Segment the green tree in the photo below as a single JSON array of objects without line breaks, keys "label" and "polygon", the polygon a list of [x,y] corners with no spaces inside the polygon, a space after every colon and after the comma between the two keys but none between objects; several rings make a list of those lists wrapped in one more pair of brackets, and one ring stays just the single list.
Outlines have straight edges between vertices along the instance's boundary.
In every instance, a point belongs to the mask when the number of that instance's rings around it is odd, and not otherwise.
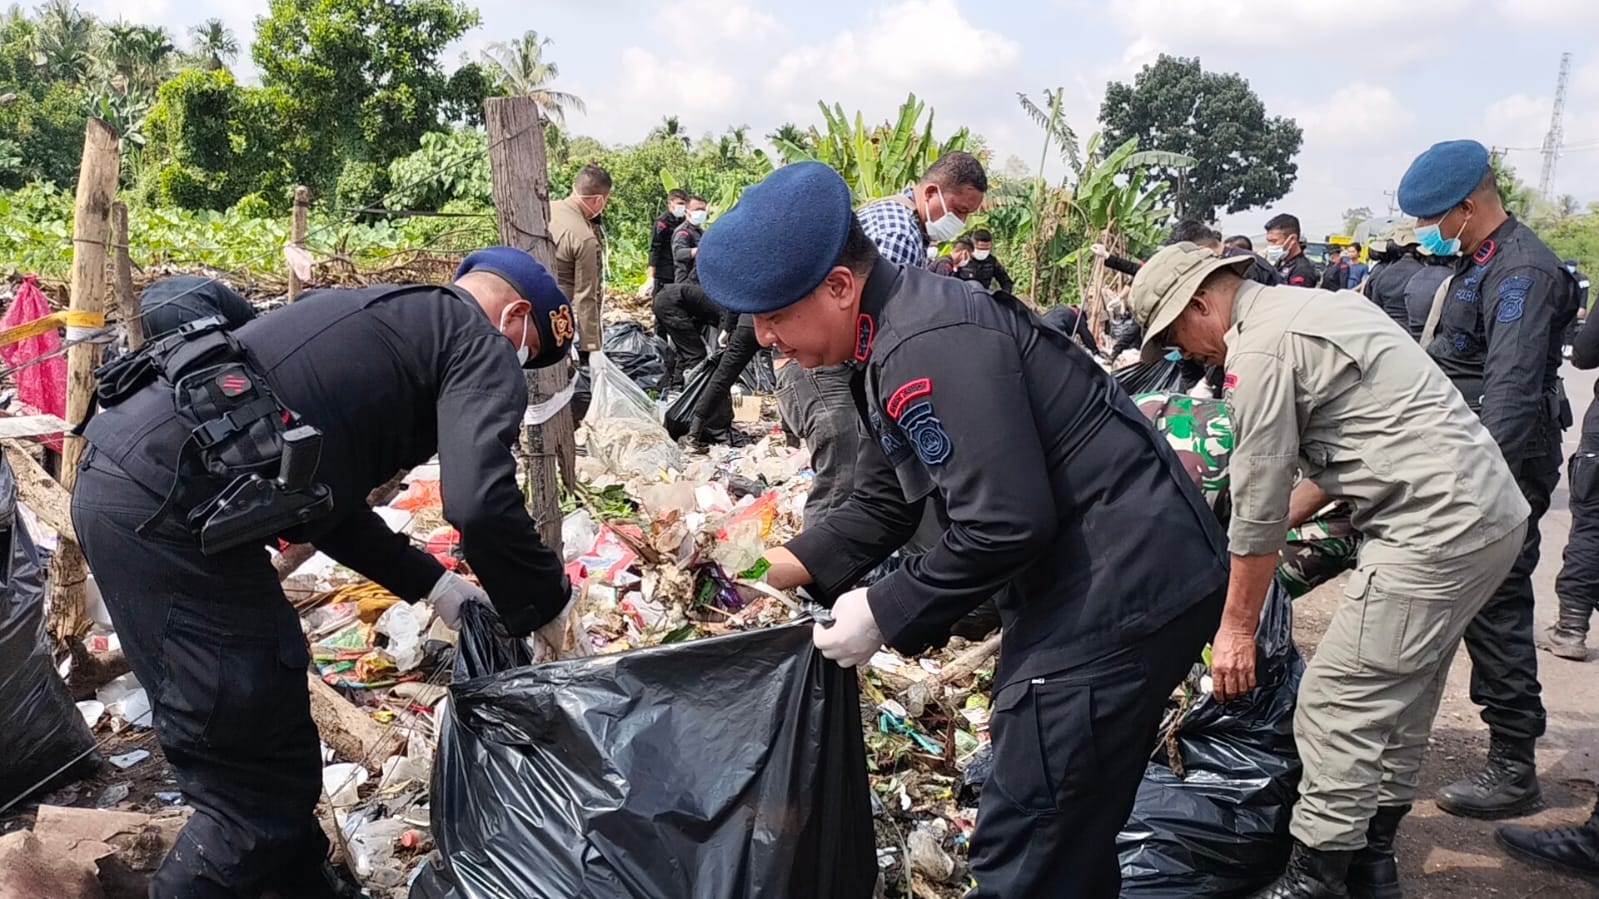
[{"label": "green tree", "polygon": [[1240,75],[1204,72],[1198,60],[1161,56],[1156,63],[1143,68],[1132,84],[1110,83],[1099,114],[1107,145],[1118,146],[1135,137],[1144,148],[1181,154],[1197,160],[1190,169],[1159,167],[1155,176],[1169,185],[1181,216],[1211,221],[1223,209],[1231,213],[1266,205],[1287,195],[1296,180],[1297,166],[1293,161],[1302,144],[1302,131],[1290,118],[1268,117],[1263,104]]},{"label": "green tree", "polygon": [[208,69],[215,70],[226,68],[236,59],[240,50],[240,45],[232,32],[220,18],[211,18],[190,29],[192,55]]},{"label": "green tree", "polygon": [[370,164],[386,176],[388,164],[418,147],[422,134],[442,130],[445,106],[452,100],[450,80],[439,62],[444,49],[480,22],[477,13],[457,0],[270,0],[268,15],[258,19],[252,57],[262,72],[263,101],[279,124],[280,151],[293,178],[329,194],[350,163]]},{"label": "green tree", "polygon": [[1347,209],[1343,212],[1344,225],[1342,233],[1346,235],[1352,235],[1360,224],[1373,217],[1372,209],[1363,206]]},{"label": "green tree", "polygon": [[857,111],[852,122],[838,103],[831,107],[819,102],[824,118],[825,131],[812,126],[803,145],[788,140],[776,140],[777,149],[788,160],[814,159],[829,164],[843,175],[857,202],[884,197],[914,184],[939,156],[954,150],[968,150],[972,135],[963,127],[942,143],[934,138],[934,113],[912,94],[900,108],[897,119],[868,127],[863,115]]},{"label": "green tree", "polygon": [[181,72],[160,87],[156,103],[145,120],[150,141],[142,191],[152,202],[189,209],[227,209],[249,194],[266,191],[286,201],[290,182],[285,176],[281,159],[275,152],[276,134],[260,102],[261,90],[239,86],[229,70],[192,68]]},{"label": "green tree", "polygon": [[87,80],[95,62],[94,52],[98,36],[98,24],[93,17],[80,12],[73,0],[49,0],[38,9],[38,18],[34,33],[34,52],[36,65],[47,79],[81,85]]},{"label": "green tree", "polygon": [[575,95],[553,89],[551,85],[559,76],[558,64],[545,58],[545,51],[552,43],[551,39],[542,37],[535,31],[529,30],[517,41],[491,43],[482,56],[491,79],[504,95],[532,98],[547,119],[564,124],[566,111],[570,109],[580,113],[586,113],[586,103]]}]

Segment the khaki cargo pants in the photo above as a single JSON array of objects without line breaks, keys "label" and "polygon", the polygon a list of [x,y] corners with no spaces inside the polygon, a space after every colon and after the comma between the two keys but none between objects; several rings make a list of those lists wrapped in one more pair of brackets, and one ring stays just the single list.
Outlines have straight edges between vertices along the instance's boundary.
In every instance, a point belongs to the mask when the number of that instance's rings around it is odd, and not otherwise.
[{"label": "khaki cargo pants", "polygon": [[1351,577],[1343,599],[1301,683],[1295,720],[1295,735],[1304,770],[1291,824],[1292,835],[1311,848],[1330,851],[1363,849],[1369,821],[1379,807],[1410,805],[1416,796],[1421,764],[1454,654],[1470,622],[1502,583],[1521,549],[1525,523],[1491,545],[1456,558],[1362,564]]}]

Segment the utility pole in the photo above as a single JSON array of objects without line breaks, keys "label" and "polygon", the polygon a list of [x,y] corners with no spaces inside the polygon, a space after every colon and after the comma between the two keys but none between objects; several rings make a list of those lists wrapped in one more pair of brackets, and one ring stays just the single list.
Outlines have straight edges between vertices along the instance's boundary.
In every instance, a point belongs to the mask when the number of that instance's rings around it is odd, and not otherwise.
[{"label": "utility pole", "polygon": [[1549,130],[1544,139],[1542,149],[1543,161],[1539,185],[1539,194],[1546,203],[1551,200],[1557,161],[1563,141],[1563,115],[1569,79],[1572,53],[1564,52],[1561,59]]},{"label": "utility pole", "polygon": [[[525,250],[552,272],[555,268],[554,245],[549,233],[549,190],[547,160],[542,118],[534,100],[524,97],[498,97],[485,100],[485,121],[489,137],[493,193],[502,243]],[[541,425],[524,424],[522,438],[531,484],[528,507],[544,543],[561,556],[560,474],[573,475],[567,461],[575,456],[574,422],[569,404]],[[530,406],[550,400],[568,386],[569,374],[566,366],[558,364],[527,373]]]}]

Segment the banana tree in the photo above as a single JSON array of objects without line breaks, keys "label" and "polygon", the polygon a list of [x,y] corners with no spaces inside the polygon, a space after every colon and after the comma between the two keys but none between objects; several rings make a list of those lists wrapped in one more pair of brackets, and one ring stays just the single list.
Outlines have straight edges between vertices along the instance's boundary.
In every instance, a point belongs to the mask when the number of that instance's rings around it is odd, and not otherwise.
[{"label": "banana tree", "polygon": [[824,128],[810,127],[802,143],[792,140],[793,134],[773,134],[773,141],[783,158],[789,161],[811,160],[824,162],[839,171],[849,185],[856,203],[891,195],[915,183],[932,163],[945,153],[967,149],[970,142],[969,129],[961,128],[943,143],[934,138],[934,113],[912,93],[899,109],[896,120],[869,127],[860,111],[851,119],[839,104],[820,103]]}]

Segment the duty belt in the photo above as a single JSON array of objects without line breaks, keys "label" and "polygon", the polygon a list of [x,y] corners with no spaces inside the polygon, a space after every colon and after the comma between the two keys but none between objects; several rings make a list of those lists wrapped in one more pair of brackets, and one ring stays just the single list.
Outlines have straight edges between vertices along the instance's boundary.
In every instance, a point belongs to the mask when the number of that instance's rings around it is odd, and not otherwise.
[{"label": "duty belt", "polygon": [[[180,419],[193,425],[174,463],[174,483],[159,510],[137,530],[144,537],[177,508],[187,509],[186,523],[208,555],[267,539],[285,529],[310,522],[332,510],[332,497],[325,485],[315,482],[322,434],[281,403],[248,350],[229,332],[220,316],[191,322],[128,355],[99,368],[96,397],[101,407],[112,408],[135,392],[155,384],[171,387]],[[195,489],[219,480],[227,484],[218,492]]]}]

